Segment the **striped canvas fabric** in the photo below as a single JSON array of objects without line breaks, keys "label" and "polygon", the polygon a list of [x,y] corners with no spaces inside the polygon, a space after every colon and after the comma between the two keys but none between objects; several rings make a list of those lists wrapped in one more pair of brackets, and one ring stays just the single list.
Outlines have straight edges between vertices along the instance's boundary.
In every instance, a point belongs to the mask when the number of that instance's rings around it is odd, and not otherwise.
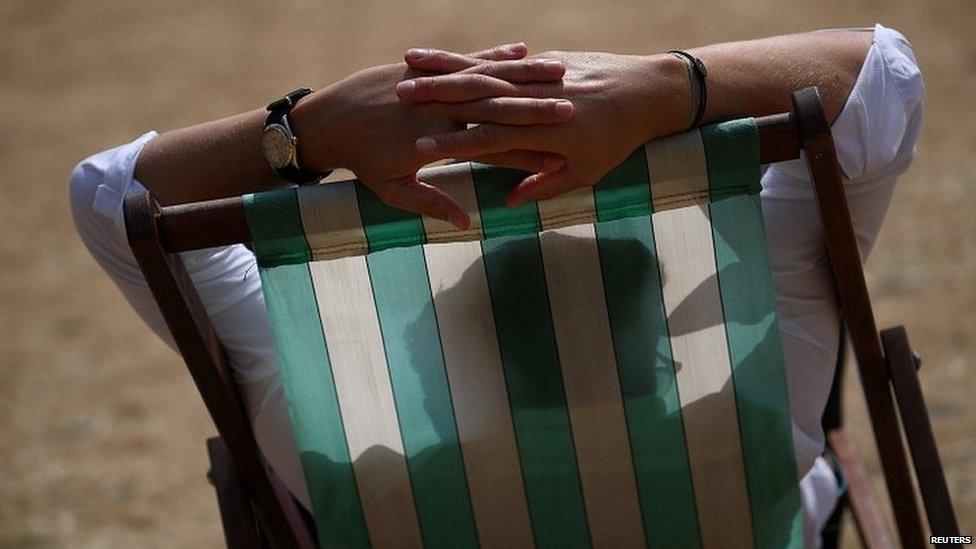
[{"label": "striped canvas fabric", "polygon": [[595,186],[511,210],[504,205],[506,193],[524,174],[469,164],[436,167],[424,175],[467,207],[474,223],[468,231],[386,206],[364,186],[346,182],[248,195],[244,198],[296,437],[323,547],[437,547],[781,547],[802,545],[802,527],[785,380],[759,200],[759,155],[756,122],[746,118],[647,143]]}]

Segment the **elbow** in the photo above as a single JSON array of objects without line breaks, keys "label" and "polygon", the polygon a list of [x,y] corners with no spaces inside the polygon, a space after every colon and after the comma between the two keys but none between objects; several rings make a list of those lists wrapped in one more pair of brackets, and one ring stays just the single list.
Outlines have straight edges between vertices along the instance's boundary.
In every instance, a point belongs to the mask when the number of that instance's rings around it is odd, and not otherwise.
[{"label": "elbow", "polygon": [[73,221],[79,235],[88,245],[91,229],[96,226],[96,197],[104,179],[104,175],[97,165],[96,156],[80,161],[71,171],[68,182],[68,193],[69,205]]}]

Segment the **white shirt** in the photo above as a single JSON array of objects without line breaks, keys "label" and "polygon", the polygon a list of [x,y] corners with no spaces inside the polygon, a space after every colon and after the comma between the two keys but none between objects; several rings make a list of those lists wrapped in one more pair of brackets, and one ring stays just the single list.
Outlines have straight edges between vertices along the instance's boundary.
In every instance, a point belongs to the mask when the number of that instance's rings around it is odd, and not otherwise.
[{"label": "white shirt", "polygon": [[[825,445],[820,421],[832,383],[840,329],[831,276],[826,259],[820,222],[811,182],[804,161],[798,160],[771,165],[763,175],[761,196],[787,372],[795,449],[807,519],[807,536],[810,543],[834,505],[838,491],[826,463],[818,459]],[[863,261],[872,247],[888,207],[898,176],[908,168],[921,124],[924,88],[919,68],[907,40],[897,32],[877,24],[874,39],[851,94],[832,129],[839,162],[847,178],[846,191]],[[254,255],[242,244],[180,254],[227,351],[259,444],[270,463],[299,500],[310,505],[292,435]],[[127,243],[122,212],[124,197],[143,188],[133,175],[140,150],[157,135],[150,131],[130,143],[90,156],[73,170],[70,185],[70,201],[78,233],[87,247],[148,326],[175,350],[175,346]]]}]

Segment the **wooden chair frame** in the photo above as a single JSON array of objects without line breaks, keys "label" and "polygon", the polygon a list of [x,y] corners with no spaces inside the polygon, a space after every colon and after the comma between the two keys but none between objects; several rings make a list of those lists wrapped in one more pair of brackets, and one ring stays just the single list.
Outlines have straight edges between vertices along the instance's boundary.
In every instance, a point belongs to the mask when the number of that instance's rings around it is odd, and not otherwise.
[{"label": "wooden chair frame", "polygon": [[[165,207],[160,207],[148,191],[126,197],[125,218],[129,244],[220,435],[207,443],[212,466],[209,476],[216,489],[228,547],[315,547],[315,532],[308,517],[267,463],[255,440],[223,347],[177,252],[247,242],[251,239],[240,197]],[[830,130],[817,89],[809,88],[793,93],[793,112],[758,118],[761,160],[765,164],[798,158],[805,151],[820,210],[828,256],[844,321],[854,352],[902,547],[921,547],[927,542],[916,498],[916,479],[931,531],[942,536],[958,536],[958,528],[916,372],[916,361],[902,326],[878,332],[871,307]],[[865,547],[886,547],[895,545],[851,440],[839,429],[827,433],[828,444],[848,481],[848,501]],[[908,446],[915,480],[905,451]]]}]

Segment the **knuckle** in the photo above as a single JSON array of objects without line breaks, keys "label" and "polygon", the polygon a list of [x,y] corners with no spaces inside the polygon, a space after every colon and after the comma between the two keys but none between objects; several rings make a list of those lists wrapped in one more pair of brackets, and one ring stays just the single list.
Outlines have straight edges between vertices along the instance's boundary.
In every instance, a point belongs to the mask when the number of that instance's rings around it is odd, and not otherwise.
[{"label": "knuckle", "polygon": [[477,126],[476,137],[476,141],[480,143],[489,143],[495,141],[497,138],[497,132],[493,126],[488,124],[482,124]]},{"label": "knuckle", "polygon": [[455,134],[448,134],[436,138],[438,148],[445,152],[449,153],[456,150],[459,146],[460,142],[458,138]]},{"label": "knuckle", "polygon": [[414,93],[418,95],[421,94],[426,94],[430,93],[435,85],[433,79],[426,77],[421,77],[415,78],[413,80],[415,87]]},{"label": "knuckle", "polygon": [[483,75],[493,75],[497,73],[499,66],[497,62],[489,60],[482,63],[476,66],[477,73]]},{"label": "knuckle", "polygon": [[493,97],[486,100],[486,108],[493,111],[504,108],[505,107],[505,103],[504,99],[497,97]]},{"label": "knuckle", "polygon": [[491,83],[491,78],[483,73],[472,75],[470,82],[470,88],[472,91],[476,91],[485,89],[489,87]]},{"label": "knuckle", "polygon": [[530,103],[530,111],[534,119],[539,120],[547,119],[551,113],[550,102],[542,99],[533,99]]}]

